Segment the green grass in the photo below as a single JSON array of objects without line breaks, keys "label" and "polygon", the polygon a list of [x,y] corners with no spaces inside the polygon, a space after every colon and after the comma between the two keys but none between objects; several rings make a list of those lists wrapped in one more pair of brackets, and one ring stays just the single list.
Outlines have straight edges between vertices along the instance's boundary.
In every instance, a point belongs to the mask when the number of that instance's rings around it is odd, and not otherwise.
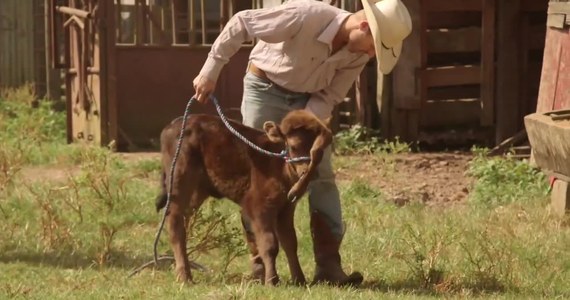
[{"label": "green grass", "polygon": [[[365,274],[365,282],[361,288],[335,288],[324,286],[299,287],[288,285],[289,274],[282,250],[278,260],[278,271],[284,283],[274,289],[248,282],[248,264],[236,207],[227,201],[210,201],[205,204],[194,224],[189,245],[192,259],[209,268],[209,272],[193,272],[197,285],[185,286],[176,283],[171,264],[163,264],[158,268],[149,268],[130,278],[129,272],[152,258],[154,238],[162,215],[154,211],[154,198],[158,192],[159,164],[157,159],[129,162],[103,148],[88,148],[65,144],[64,115],[51,111],[49,102],[42,102],[37,109],[30,109],[29,93],[15,91],[0,94],[0,125],[2,144],[0,161],[0,298],[37,299],[168,299],[177,298],[200,299],[331,299],[430,298],[498,298],[513,299],[570,298],[570,223],[568,218],[559,219],[549,214],[544,176],[520,162],[475,156],[468,174],[477,178],[469,203],[448,208],[425,206],[419,203],[398,207],[385,200],[382,192],[360,181],[353,181],[340,186],[347,229],[341,253],[346,271],[359,270]],[[308,203],[305,197],[297,208],[296,221],[300,260],[307,277],[312,278],[314,267],[308,217]],[[63,179],[30,180],[22,169],[38,167],[71,167],[76,171]],[[170,252],[165,230],[159,245],[160,253]],[[348,166],[341,155],[334,160]]]}]

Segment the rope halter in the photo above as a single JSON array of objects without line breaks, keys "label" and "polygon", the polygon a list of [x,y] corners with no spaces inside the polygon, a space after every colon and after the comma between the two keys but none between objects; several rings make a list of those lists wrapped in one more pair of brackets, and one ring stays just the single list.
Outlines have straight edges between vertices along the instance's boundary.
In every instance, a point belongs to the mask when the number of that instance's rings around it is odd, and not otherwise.
[{"label": "rope halter", "polygon": [[[216,97],[212,95],[210,97],[212,100],[219,115],[223,122],[230,132],[234,134],[238,138],[243,141],[247,145],[261,153],[271,156],[283,158],[287,163],[295,163],[307,161],[311,161],[311,158],[308,156],[290,157],[289,152],[287,148],[287,143],[286,148],[279,153],[275,153],[264,149],[260,147],[248,140],[230,125],[223,113]],[[192,98],[191,101],[195,99],[196,98]]]}]

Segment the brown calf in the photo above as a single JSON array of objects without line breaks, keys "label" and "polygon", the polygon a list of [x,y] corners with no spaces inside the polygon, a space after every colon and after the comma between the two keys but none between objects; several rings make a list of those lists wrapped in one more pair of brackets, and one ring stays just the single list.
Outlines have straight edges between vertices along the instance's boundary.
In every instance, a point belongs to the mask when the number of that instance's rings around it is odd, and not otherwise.
[{"label": "brown calf", "polygon": [[[322,159],[323,151],[332,141],[332,134],[327,125],[308,112],[298,109],[286,115],[279,126],[272,121],[264,123],[264,131],[244,126],[236,122],[230,121],[234,128],[250,141],[266,150],[278,153],[287,147],[289,157],[309,156],[312,160],[292,163],[287,163],[283,158],[270,156],[257,151],[236,138],[225,126],[219,117],[206,115],[193,115],[188,118],[174,175],[170,206],[167,218],[171,246],[175,255],[177,279],[184,282],[192,280],[186,249],[186,224],[191,216],[209,196],[230,199],[241,207],[243,213],[250,220],[257,248],[250,249],[254,254],[258,254],[263,261],[265,272],[263,280],[266,284],[275,285],[279,280],[275,265],[280,243],[286,255],[293,282],[303,285],[306,281],[297,256],[297,240],[294,227],[294,211],[296,204],[292,199],[301,197],[306,190],[309,182],[315,175],[316,167]],[[177,119],[164,128],[161,134],[161,146],[163,169],[162,193],[157,200],[157,211],[165,206],[169,181],[169,173],[183,120]]]}]

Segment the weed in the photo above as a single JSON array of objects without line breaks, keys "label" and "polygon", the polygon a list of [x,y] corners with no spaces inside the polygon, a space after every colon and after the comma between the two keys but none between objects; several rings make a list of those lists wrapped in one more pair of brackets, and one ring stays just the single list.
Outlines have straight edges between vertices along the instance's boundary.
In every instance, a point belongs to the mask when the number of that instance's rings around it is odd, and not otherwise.
[{"label": "weed", "polygon": [[220,204],[213,201],[203,204],[201,209],[194,213],[188,226],[187,239],[187,243],[188,253],[190,257],[196,257],[200,254],[206,254],[217,249],[223,258],[219,262],[220,272],[220,276],[223,277],[227,274],[228,267],[233,260],[248,253],[246,246],[243,242],[241,229],[231,226],[229,221],[228,216],[218,211]]},{"label": "weed", "polygon": [[[22,167],[22,163],[21,152],[8,148],[0,148],[0,199],[6,199],[10,193],[10,191],[14,186],[14,181],[18,173]],[[6,213],[3,207],[2,201],[0,201],[0,213],[6,217]]]},{"label": "weed", "polygon": [[467,241],[460,242],[461,249],[465,251],[468,269],[468,272],[472,272],[472,276],[473,286],[480,290],[504,290],[506,286],[513,282],[509,281],[510,266],[512,262],[510,248],[503,244],[504,239],[496,239],[490,236],[489,229],[486,228],[479,232],[469,232]]},{"label": "weed", "polygon": [[132,171],[136,176],[140,177],[144,177],[148,178],[150,173],[151,174],[158,174],[160,171],[162,167],[162,163],[160,159],[145,159],[137,162],[131,167]]},{"label": "weed", "polygon": [[40,236],[43,243],[43,251],[48,252],[56,250],[69,249],[73,242],[73,237],[71,228],[58,202],[52,200],[58,191],[41,184],[39,185],[26,185],[27,189],[31,195],[32,200],[34,201],[39,209],[41,231]]},{"label": "weed", "polygon": [[345,195],[350,196],[348,197],[370,198],[375,198],[381,195],[381,193],[375,189],[371,187],[361,179],[356,179],[350,182],[350,184],[345,191]]},{"label": "weed", "polygon": [[432,288],[437,285],[441,284],[444,280],[445,270],[445,256],[442,254],[451,243],[455,242],[456,238],[454,234],[450,231],[441,231],[421,230],[410,223],[405,223],[403,226],[404,231],[399,244],[401,248],[397,250],[395,257],[404,261],[413,275],[413,277],[424,288]]}]

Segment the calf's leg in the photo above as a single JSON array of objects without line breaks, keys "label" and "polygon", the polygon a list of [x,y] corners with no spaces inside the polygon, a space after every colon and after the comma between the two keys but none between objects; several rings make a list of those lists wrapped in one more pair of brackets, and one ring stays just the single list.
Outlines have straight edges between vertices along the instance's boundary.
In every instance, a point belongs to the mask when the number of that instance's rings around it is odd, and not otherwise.
[{"label": "calf's leg", "polygon": [[292,280],[294,284],[302,285],[306,283],[306,280],[299,262],[297,251],[298,245],[294,225],[294,216],[295,204],[289,204],[279,216],[277,226],[277,232],[280,243],[287,257],[287,258]]},{"label": "calf's leg", "polygon": [[200,178],[197,165],[189,164],[187,168],[176,173],[173,182],[173,186],[170,206],[167,218],[170,237],[170,242],[174,255],[176,265],[175,270],[178,282],[191,282],[192,280],[186,245],[187,243],[187,226],[193,213],[198,210],[203,202],[207,198],[208,194],[200,189]]},{"label": "calf's leg", "polygon": [[170,205],[170,207],[167,218],[170,237],[170,242],[174,255],[176,265],[175,270],[178,281],[185,282],[192,281],[186,249],[186,231],[185,227],[184,214],[187,202],[180,198],[176,197]]},{"label": "calf's leg", "polygon": [[275,217],[268,215],[258,215],[252,219],[252,224],[260,257],[263,262],[265,270],[265,276],[264,280],[266,285],[275,285],[280,281],[276,271],[276,259],[279,249],[279,245],[278,240],[274,231]]},{"label": "calf's leg", "polygon": [[247,244],[250,251],[250,256],[252,272],[252,276],[254,280],[257,280],[263,283],[265,279],[265,270],[264,265],[258,250],[256,243],[255,236],[251,227],[251,222],[243,210],[241,214],[242,227],[244,235],[246,239]]}]

